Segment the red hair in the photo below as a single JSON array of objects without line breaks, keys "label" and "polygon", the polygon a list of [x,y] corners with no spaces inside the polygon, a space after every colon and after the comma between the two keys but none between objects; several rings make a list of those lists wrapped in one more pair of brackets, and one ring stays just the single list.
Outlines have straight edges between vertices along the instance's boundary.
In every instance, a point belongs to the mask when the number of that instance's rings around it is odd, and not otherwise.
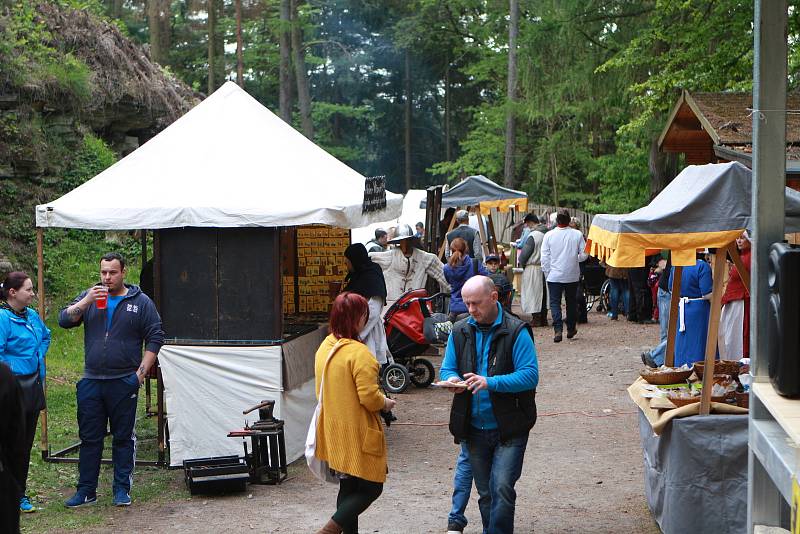
[{"label": "red hair", "polygon": [[352,292],[343,292],[337,296],[332,305],[330,316],[330,332],[338,339],[344,338],[356,340],[359,340],[359,324],[361,320],[369,311],[367,300],[360,295]]},{"label": "red hair", "polygon": [[454,268],[462,264],[464,258],[467,254],[468,247],[466,242],[463,238],[457,237],[450,244],[451,255],[448,264],[453,268]]}]

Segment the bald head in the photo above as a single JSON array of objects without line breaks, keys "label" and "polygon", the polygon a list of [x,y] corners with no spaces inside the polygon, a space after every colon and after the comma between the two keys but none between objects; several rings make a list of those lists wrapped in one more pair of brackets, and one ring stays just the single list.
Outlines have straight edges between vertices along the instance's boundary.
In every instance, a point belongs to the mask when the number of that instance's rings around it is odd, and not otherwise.
[{"label": "bald head", "polygon": [[461,292],[463,301],[472,317],[479,323],[484,324],[492,324],[497,317],[498,311],[497,304],[498,294],[494,282],[488,277],[479,275],[471,277],[464,285]]}]

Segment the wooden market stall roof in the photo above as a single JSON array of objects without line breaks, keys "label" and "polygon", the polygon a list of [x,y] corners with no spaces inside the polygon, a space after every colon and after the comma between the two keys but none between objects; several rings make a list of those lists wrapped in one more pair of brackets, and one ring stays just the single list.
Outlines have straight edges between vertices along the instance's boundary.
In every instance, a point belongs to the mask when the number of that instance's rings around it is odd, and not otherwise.
[{"label": "wooden market stall roof", "polygon": [[[719,152],[718,148],[723,147],[733,152],[752,153],[752,116],[753,98],[750,92],[690,92],[684,89],[672,110],[658,141],[659,151],[685,153],[687,164],[703,164],[739,160],[729,158]],[[800,160],[800,155],[794,145],[800,144],[800,115],[787,114],[786,133],[787,159]],[[790,93],[787,97],[786,108],[795,110],[800,109],[800,94]]]}]

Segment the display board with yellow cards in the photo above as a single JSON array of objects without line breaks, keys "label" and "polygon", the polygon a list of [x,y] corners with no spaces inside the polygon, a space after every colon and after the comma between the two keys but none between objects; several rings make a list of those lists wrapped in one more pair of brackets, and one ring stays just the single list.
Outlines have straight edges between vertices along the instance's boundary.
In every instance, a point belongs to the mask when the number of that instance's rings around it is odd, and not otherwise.
[{"label": "display board with yellow cards", "polygon": [[332,282],[342,282],[347,272],[344,256],[344,251],[350,243],[350,230],[324,226],[303,226],[296,228],[296,262],[292,273],[284,269],[283,284],[284,299],[283,306],[284,313],[316,314],[321,313],[328,313],[331,304],[330,287]]}]

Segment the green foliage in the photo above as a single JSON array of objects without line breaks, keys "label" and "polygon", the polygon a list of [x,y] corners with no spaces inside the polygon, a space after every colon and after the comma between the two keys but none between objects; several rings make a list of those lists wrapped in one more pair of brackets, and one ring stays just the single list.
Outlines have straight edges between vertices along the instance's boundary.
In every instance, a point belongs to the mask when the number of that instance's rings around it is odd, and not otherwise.
[{"label": "green foliage", "polygon": [[629,142],[620,143],[615,153],[602,156],[596,159],[596,169],[591,172],[588,179],[599,184],[600,193],[594,201],[584,204],[587,211],[594,213],[626,213],[634,210],[646,204],[649,200],[648,171],[648,151]]},{"label": "green foliage", "polygon": [[63,178],[59,183],[59,189],[62,193],[66,193],[90,179],[112,165],[117,161],[117,156],[103,140],[91,134],[84,135],[82,146],[72,160],[68,170],[64,173]]},{"label": "green foliage", "polygon": [[7,73],[11,78],[13,85],[35,87],[45,91],[54,91],[64,95],[77,104],[88,102],[92,94],[91,71],[88,66],[68,50],[64,50],[55,45],[53,36],[43,24],[39,21],[35,3],[24,0],[18,0],[0,23],[2,34],[0,38],[0,71]]}]

